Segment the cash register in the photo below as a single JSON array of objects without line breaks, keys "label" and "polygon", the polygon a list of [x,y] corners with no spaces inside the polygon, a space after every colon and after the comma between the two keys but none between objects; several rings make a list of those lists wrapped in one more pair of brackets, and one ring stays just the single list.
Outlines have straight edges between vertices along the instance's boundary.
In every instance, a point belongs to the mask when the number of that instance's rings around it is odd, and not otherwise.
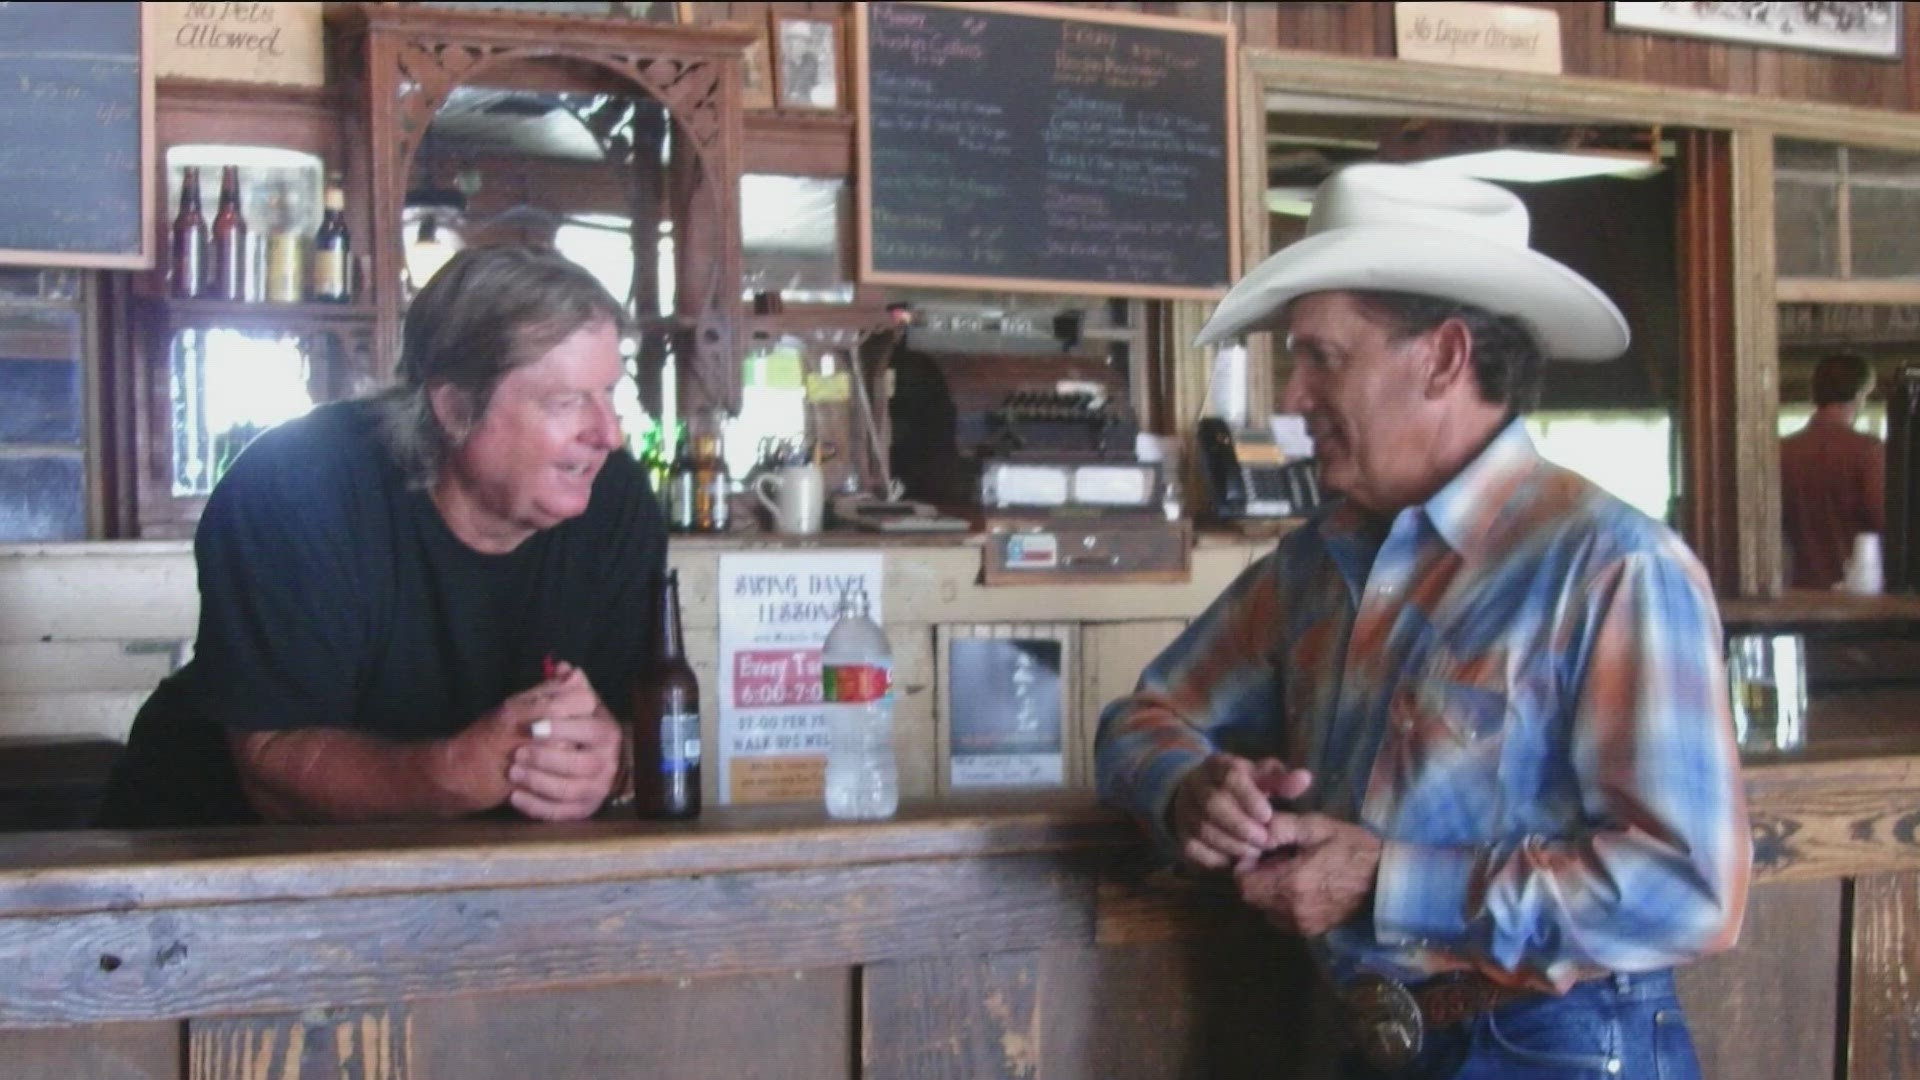
[{"label": "cash register", "polygon": [[1185,580],[1188,570],[1189,531],[1185,522],[1168,520],[1161,508],[1162,480],[1159,463],[1142,462],[1135,453],[1139,426],[1123,380],[1104,357],[1069,352],[1029,353],[975,351],[909,332],[890,357],[895,386],[890,401],[892,474],[904,483],[907,495],[973,521],[988,535],[984,579],[993,584],[1095,577],[1112,580]]}]

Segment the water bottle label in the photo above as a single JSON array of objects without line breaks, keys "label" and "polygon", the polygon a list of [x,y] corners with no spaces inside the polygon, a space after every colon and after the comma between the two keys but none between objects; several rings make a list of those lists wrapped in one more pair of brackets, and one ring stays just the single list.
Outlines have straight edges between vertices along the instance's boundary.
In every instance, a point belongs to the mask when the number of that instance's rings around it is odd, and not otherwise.
[{"label": "water bottle label", "polygon": [[882,664],[842,664],[824,666],[822,670],[823,696],[825,701],[831,703],[862,703],[880,700],[886,696],[891,684],[889,666]]},{"label": "water bottle label", "polygon": [[698,714],[692,712],[671,713],[662,717],[660,727],[662,772],[671,774],[683,771],[699,763],[701,755]]}]

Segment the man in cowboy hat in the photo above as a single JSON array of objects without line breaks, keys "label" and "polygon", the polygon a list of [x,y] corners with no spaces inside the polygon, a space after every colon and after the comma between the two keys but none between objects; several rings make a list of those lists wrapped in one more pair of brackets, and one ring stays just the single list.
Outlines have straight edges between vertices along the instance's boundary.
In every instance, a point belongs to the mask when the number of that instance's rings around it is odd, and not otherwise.
[{"label": "man in cowboy hat", "polygon": [[1350,1020],[1350,1075],[1657,1075],[1698,1075],[1669,969],[1735,941],[1744,906],[1751,850],[1711,587],[1696,559],[1671,531],[1537,454],[1518,416],[1535,401],[1543,360],[1604,361],[1627,348],[1627,324],[1607,296],[1567,267],[1529,249],[1526,209],[1504,189],[1406,166],[1363,164],[1339,172],[1319,190],[1305,238],[1264,261],[1228,294],[1200,335],[1205,345],[1268,329],[1282,332],[1292,364],[1281,405],[1305,417],[1329,503],[1229,587],[1101,718],[1097,766],[1103,795],[1129,808],[1167,850],[1202,868],[1232,871],[1243,899],[1281,927],[1308,937]]}]

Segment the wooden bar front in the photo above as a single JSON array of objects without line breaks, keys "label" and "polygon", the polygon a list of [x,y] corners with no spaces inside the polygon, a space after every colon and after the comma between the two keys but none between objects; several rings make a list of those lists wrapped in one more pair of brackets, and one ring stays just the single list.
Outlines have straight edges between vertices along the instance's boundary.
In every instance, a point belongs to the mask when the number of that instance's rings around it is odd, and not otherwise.
[{"label": "wooden bar front", "polygon": [[[1130,822],[1082,797],[911,804],[888,823],[836,824],[811,808],[719,809],[688,827],[607,821],[560,827],[500,824],[157,834],[47,833],[0,837],[0,969],[9,972],[0,1010],[0,1071],[13,1080],[95,1077],[289,1078],[692,1077],[1325,1077],[1332,1030],[1300,945],[1265,927],[1220,886],[1153,869]],[[1755,763],[1747,771],[1758,851],[1757,879],[1740,947],[1684,971],[1681,984],[1710,1077],[1920,1076],[1919,998],[1901,974],[1920,962],[1905,926],[1920,899],[1920,755],[1865,759]]]}]

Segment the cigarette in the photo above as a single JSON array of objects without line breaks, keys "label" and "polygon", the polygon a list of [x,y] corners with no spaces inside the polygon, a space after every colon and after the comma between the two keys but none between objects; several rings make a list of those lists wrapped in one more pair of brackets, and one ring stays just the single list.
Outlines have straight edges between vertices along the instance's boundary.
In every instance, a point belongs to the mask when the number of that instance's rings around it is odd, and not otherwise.
[{"label": "cigarette", "polygon": [[534,738],[546,738],[552,733],[551,721],[543,718],[531,725],[530,732]]}]

